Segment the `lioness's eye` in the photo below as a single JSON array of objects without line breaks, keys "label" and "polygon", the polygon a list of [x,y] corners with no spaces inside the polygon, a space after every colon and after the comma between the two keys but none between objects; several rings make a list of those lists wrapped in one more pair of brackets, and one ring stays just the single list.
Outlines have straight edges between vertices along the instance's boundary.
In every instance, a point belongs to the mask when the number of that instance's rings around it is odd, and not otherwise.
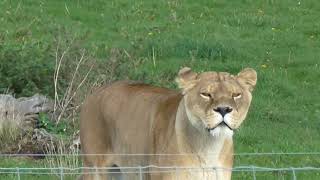
[{"label": "lioness's eye", "polygon": [[211,98],[211,94],[207,93],[200,93],[200,96],[206,99],[207,99]]},{"label": "lioness's eye", "polygon": [[242,97],[242,94],[240,93],[233,93],[232,96],[234,99],[238,99]]}]

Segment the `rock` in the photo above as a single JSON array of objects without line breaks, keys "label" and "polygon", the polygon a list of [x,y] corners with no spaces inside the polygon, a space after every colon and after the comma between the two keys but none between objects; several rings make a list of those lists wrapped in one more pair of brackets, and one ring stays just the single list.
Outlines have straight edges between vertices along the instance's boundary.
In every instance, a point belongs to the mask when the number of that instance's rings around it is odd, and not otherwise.
[{"label": "rock", "polygon": [[25,97],[16,99],[11,95],[4,94],[0,94],[0,130],[3,128],[6,123],[9,123],[10,125],[15,127],[24,128],[28,127],[35,122],[37,118],[39,113],[44,112],[48,112],[53,111],[53,102],[44,96],[37,94],[31,97]]},{"label": "rock", "polygon": [[70,148],[71,152],[80,152],[81,147],[80,136],[79,131],[80,133],[79,129],[73,136],[71,144],[69,146],[69,150]]},{"label": "rock", "polygon": [[79,131],[75,132],[71,137],[62,139],[58,135],[51,133],[44,127],[39,126],[39,119],[41,119],[40,113],[46,113],[49,119],[53,123],[57,123],[54,115],[59,109],[54,113],[54,105],[53,101],[41,95],[37,94],[31,97],[15,98],[11,95],[4,94],[0,94],[0,153],[23,154],[44,154],[36,157],[39,158],[46,157],[46,154],[57,153],[74,153],[78,153],[80,148],[80,144]]},{"label": "rock", "polygon": [[11,95],[4,94],[0,94],[0,153],[36,153],[43,152],[44,147],[45,143],[53,141],[54,137],[48,133],[44,130],[35,129],[38,123],[38,119],[39,113],[48,113],[53,112],[53,102],[44,96],[37,94],[31,97],[25,97],[16,99]]}]

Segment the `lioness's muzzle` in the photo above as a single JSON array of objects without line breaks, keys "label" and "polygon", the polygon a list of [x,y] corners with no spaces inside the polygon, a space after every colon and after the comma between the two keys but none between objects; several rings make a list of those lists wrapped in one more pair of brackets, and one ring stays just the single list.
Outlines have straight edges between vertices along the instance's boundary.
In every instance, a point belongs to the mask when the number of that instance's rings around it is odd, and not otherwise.
[{"label": "lioness's muzzle", "polygon": [[207,128],[208,132],[210,132],[210,131],[215,129],[217,127],[221,125],[225,125],[226,126],[231,130],[233,131],[234,129],[229,126],[228,124],[223,121],[216,126],[212,128]]}]

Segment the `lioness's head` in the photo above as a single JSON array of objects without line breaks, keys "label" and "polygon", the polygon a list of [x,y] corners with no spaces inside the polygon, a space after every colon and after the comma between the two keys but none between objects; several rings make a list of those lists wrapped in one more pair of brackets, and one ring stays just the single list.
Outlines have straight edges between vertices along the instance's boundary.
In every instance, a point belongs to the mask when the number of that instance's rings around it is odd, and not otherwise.
[{"label": "lioness's head", "polygon": [[241,71],[238,75],[234,75],[224,72],[210,72],[198,73],[192,72],[190,68],[184,68],[179,71],[178,76],[176,80],[179,86],[182,90],[186,112],[189,119],[193,126],[201,130],[208,131],[213,135],[219,135],[223,130],[231,133],[239,127],[245,118],[249,108],[252,98],[251,92],[252,92],[256,84],[257,79],[257,75],[255,70],[248,68]]}]

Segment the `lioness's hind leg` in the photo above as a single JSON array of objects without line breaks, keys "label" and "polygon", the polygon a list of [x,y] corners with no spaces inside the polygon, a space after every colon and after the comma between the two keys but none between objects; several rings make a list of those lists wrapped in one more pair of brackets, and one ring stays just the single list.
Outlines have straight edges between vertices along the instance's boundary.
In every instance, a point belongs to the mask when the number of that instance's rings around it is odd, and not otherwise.
[{"label": "lioness's hind leg", "polygon": [[109,173],[109,178],[112,180],[124,180],[123,176],[119,167],[119,165],[118,167],[115,163],[114,165],[113,163],[112,168],[113,169],[109,170],[110,175]]},{"label": "lioness's hind leg", "polygon": [[84,162],[83,160],[84,167],[88,167],[83,170],[83,175],[81,180],[122,180],[121,175],[121,170],[117,168],[118,166],[113,163],[114,158],[113,158],[101,155],[103,156],[88,156],[84,157]]}]

